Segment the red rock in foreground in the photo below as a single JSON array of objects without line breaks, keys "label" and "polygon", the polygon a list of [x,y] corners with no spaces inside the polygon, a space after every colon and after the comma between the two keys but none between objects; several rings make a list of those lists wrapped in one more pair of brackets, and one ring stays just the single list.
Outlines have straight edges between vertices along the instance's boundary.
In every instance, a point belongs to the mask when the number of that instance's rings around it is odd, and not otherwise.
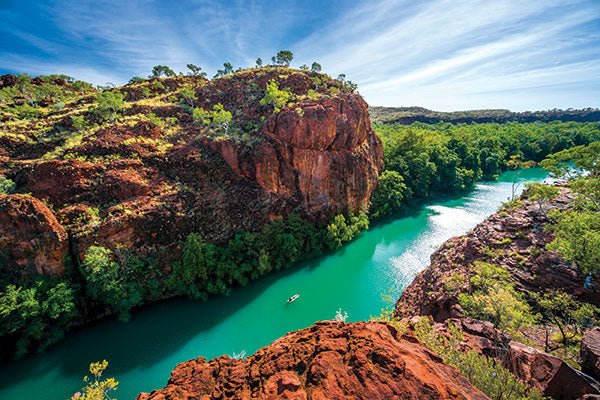
[{"label": "red rock in foreground", "polygon": [[291,333],[242,361],[223,356],[211,361],[200,358],[182,363],[176,367],[166,387],[149,393],[140,394],[137,400],[234,399],[449,399],[488,399],[485,395],[473,387],[457,370],[442,363],[441,359],[409,337],[400,338],[394,328],[383,323],[364,323],[342,324],[331,322],[320,322],[309,328]]}]

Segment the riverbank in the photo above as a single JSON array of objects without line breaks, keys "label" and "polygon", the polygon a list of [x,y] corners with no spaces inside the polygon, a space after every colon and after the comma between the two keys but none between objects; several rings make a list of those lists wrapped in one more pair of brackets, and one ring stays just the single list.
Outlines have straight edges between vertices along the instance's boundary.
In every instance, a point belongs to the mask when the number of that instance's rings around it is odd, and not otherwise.
[{"label": "riverbank", "polygon": [[[114,321],[102,321],[67,335],[64,342],[52,348],[44,355],[31,357],[0,367],[0,398],[10,400],[28,397],[62,400],[81,387],[81,377],[88,363],[102,358],[110,361],[109,375],[120,381],[118,399],[132,399],[140,392],[164,386],[172,369],[179,363],[200,356],[211,358],[244,350],[250,354],[289,332],[306,327],[318,320],[331,319],[339,307],[348,312],[350,321],[366,320],[372,315],[377,315],[386,304],[380,295],[393,288],[391,295],[396,299],[417,273],[429,264],[429,256],[439,245],[452,236],[463,234],[497,210],[498,206],[510,196],[513,176],[510,172],[502,175],[498,181],[481,183],[471,192],[462,197],[429,203],[405,217],[376,226],[338,252],[263,278],[235,291],[230,297],[215,297],[204,303],[187,300],[172,300],[142,309],[134,314],[131,321],[125,324]],[[521,172],[519,179],[523,181],[543,180],[547,175],[538,168]],[[284,301],[295,292],[301,294],[300,299],[289,306]]]}]

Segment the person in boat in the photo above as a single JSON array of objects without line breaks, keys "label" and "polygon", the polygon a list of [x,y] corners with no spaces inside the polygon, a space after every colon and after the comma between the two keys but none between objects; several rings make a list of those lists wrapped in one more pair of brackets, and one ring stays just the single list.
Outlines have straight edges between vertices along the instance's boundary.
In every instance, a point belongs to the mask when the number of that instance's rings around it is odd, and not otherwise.
[{"label": "person in boat", "polygon": [[299,298],[299,294],[297,294],[293,295],[293,296],[289,298],[287,302],[290,303],[294,301]]}]

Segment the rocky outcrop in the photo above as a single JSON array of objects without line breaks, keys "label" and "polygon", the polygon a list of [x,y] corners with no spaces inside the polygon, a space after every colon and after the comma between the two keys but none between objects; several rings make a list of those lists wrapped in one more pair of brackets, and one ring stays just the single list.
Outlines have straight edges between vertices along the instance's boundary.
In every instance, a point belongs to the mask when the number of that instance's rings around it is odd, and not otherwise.
[{"label": "rocky outcrop", "polygon": [[464,318],[450,318],[433,325],[434,332],[440,337],[450,336],[449,326],[452,325],[460,330],[462,337],[461,347],[465,351],[474,350],[481,354],[493,358],[531,387],[539,389],[544,395],[554,399],[578,399],[587,394],[600,394],[600,385],[591,378],[569,366],[564,360],[529,346],[510,340],[509,336],[497,330],[491,322],[462,317]]},{"label": "rocky outcrop", "polygon": [[353,212],[366,211],[371,194],[376,185],[378,173],[382,166],[382,147],[380,141],[371,128],[367,105],[362,98],[354,95],[343,95],[339,97],[306,102],[302,104],[301,113],[294,109],[286,109],[272,116],[264,126],[265,141],[256,146],[256,151],[248,152],[233,140],[213,141],[208,144],[217,151],[235,172],[255,181],[268,192],[289,197],[297,195],[310,213],[317,215],[329,215],[349,210]]},{"label": "rocky outcrop", "polygon": [[523,381],[531,386],[540,389],[544,395],[556,399],[578,399],[589,394],[600,395],[600,385],[594,380],[569,366],[564,360],[517,342],[511,340],[509,347],[505,366]]},{"label": "rocky outcrop", "polygon": [[63,258],[68,254],[69,246],[67,234],[65,230],[57,220],[55,216],[45,203],[31,196],[23,195],[0,195],[0,249],[3,263],[2,267],[19,275],[35,273],[53,276],[60,276],[64,270]]},{"label": "rocky outcrop", "polygon": [[581,345],[580,352],[580,362],[582,369],[582,371],[590,375],[596,379],[600,379],[600,327],[595,327],[584,334]]},{"label": "rocky outcrop", "polygon": [[[334,215],[352,213],[367,209],[382,163],[382,144],[371,128],[367,105],[360,95],[343,89],[342,83],[327,77],[284,68],[268,68],[240,72],[222,79],[207,81],[198,77],[176,77],[118,88],[128,100],[137,101],[146,97],[174,93],[185,85],[196,89],[195,106],[209,110],[220,103],[234,115],[227,132],[220,130],[217,138],[212,127],[199,123],[174,99],[154,101],[155,106],[134,103],[125,111],[127,123],[104,123],[101,127],[69,143],[58,140],[18,140],[30,136],[32,127],[19,127],[0,141],[0,157],[7,159],[0,167],[6,176],[15,181],[18,193],[27,193],[50,204],[64,230],[57,243],[47,243],[49,249],[63,248],[64,231],[69,235],[73,255],[82,259],[88,247],[97,244],[111,249],[126,248],[138,259],[156,258],[166,271],[179,253],[178,246],[192,232],[197,232],[209,243],[224,244],[239,231],[257,231],[266,223],[295,213],[315,223],[324,223]],[[295,102],[275,113],[271,106],[260,104],[266,85],[273,80],[292,95]],[[53,138],[68,135],[76,129],[71,118],[54,115],[52,119],[38,121]],[[36,269],[43,273],[60,271],[52,260],[52,266]],[[68,105],[76,108],[91,102],[88,97]],[[95,115],[75,110],[95,122]],[[152,113],[160,122],[150,122],[146,116]],[[2,82],[10,84],[12,76],[4,76]],[[321,82],[314,91],[314,78]]]},{"label": "rocky outcrop", "polygon": [[[546,245],[552,241],[553,235],[543,229],[549,219],[539,213],[539,205],[523,199],[523,205],[512,210],[505,210],[494,214],[478,225],[466,235],[450,239],[432,254],[430,266],[418,275],[403,293],[396,305],[395,313],[399,317],[410,317],[416,315],[430,315],[437,321],[442,321],[450,317],[461,317],[462,313],[457,303],[457,293],[467,291],[467,280],[459,287],[448,290],[446,284],[453,275],[470,276],[473,262],[482,261],[501,266],[509,272],[511,281],[515,284],[516,289],[523,292],[539,292],[549,288],[565,291],[584,301],[600,305],[600,292],[592,289],[583,289],[585,277],[554,253],[546,249]],[[566,188],[562,188],[559,196],[549,204],[547,208],[564,209],[569,206],[572,196]]]},{"label": "rocky outcrop", "polygon": [[166,387],[138,397],[138,400],[233,399],[442,399],[488,399],[485,395],[473,387],[457,370],[442,363],[441,359],[422,346],[412,337],[400,337],[395,329],[383,323],[364,323],[340,324],[333,322],[320,322],[309,328],[291,333],[243,360],[238,360],[223,356],[210,361],[200,358],[182,363],[175,368]]},{"label": "rocky outcrop", "polygon": [[[523,198],[521,205],[515,208],[502,210],[488,218],[466,235],[448,240],[432,255],[430,266],[418,275],[403,293],[396,305],[395,315],[400,318],[413,318],[417,315],[430,317],[437,322],[434,327],[438,335],[448,335],[448,325],[452,324],[460,329],[464,338],[462,346],[495,359],[516,375],[522,381],[541,390],[544,395],[556,399],[578,399],[590,395],[600,395],[600,384],[586,374],[596,375],[598,331],[593,330],[586,334],[587,339],[582,346],[581,354],[583,373],[574,369],[562,359],[542,351],[544,347],[543,339],[533,338],[531,342],[539,342],[541,348],[534,348],[512,340],[490,322],[476,320],[466,317],[458,301],[458,294],[469,290],[467,277],[471,276],[474,262],[481,261],[500,266],[509,273],[509,279],[517,291],[528,293],[543,293],[548,290],[560,290],[570,294],[581,301],[598,305],[600,301],[600,292],[593,288],[584,289],[585,276],[569,265],[557,254],[546,249],[546,245],[552,241],[553,235],[544,228],[548,221],[547,216],[540,213],[538,205]],[[560,186],[560,195],[549,204],[548,208],[565,209],[570,206],[573,196],[566,187]],[[452,278],[458,276],[466,277],[461,281]]]}]

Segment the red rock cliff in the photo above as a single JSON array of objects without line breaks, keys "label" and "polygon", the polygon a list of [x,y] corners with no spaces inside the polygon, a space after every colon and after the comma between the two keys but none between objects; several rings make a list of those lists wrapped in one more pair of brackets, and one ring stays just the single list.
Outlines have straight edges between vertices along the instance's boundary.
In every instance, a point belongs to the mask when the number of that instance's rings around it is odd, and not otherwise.
[{"label": "red rock cliff", "polygon": [[[260,229],[264,223],[296,212],[311,221],[325,222],[335,214],[366,210],[382,164],[382,144],[371,128],[367,105],[360,95],[344,88],[342,83],[325,76],[284,68],[265,68],[245,71],[210,81],[196,77],[178,77],[144,83],[153,97],[150,107],[138,99],[148,95],[135,86],[118,88],[131,101],[118,122],[101,122],[73,141],[48,140],[36,142],[31,125],[24,125],[0,140],[0,153],[7,161],[0,163],[0,173],[15,180],[18,193],[29,193],[34,199],[44,199],[51,207],[44,210],[45,215],[63,229],[60,234],[43,236],[44,246],[31,248],[33,242],[21,240],[16,233],[5,232],[0,250],[10,249],[19,265],[36,265],[36,272],[61,274],[59,249],[64,249],[69,235],[73,254],[81,259],[89,246],[96,244],[112,249],[127,248],[140,258],[157,257],[163,266],[168,266],[180,243],[191,232],[198,232],[208,242],[225,243],[235,232]],[[177,96],[182,87],[195,88],[195,107],[209,110],[221,103],[233,116],[229,131],[217,130],[196,120],[180,104]],[[94,116],[79,108],[93,100],[83,97],[49,118],[41,117],[39,123],[48,132],[77,135],[70,116],[61,116],[67,112],[75,112],[90,119]],[[281,88],[292,94],[294,101],[276,113],[272,106],[260,104],[267,84],[276,80]],[[0,219],[24,219],[26,215],[12,215],[24,208],[9,210],[2,208]],[[46,266],[38,265],[47,252],[53,253]],[[150,114],[163,118],[160,123],[147,121]],[[20,136],[32,138],[28,141],[13,139]]]},{"label": "red rock cliff", "polygon": [[320,322],[309,328],[291,333],[244,360],[237,360],[224,356],[210,361],[200,358],[182,363],[174,369],[167,387],[138,396],[138,400],[235,399],[379,399],[488,399],[485,395],[473,387],[457,370],[442,363],[438,357],[419,344],[411,337],[401,338],[394,328],[382,323],[364,323],[342,324],[331,322]]}]

